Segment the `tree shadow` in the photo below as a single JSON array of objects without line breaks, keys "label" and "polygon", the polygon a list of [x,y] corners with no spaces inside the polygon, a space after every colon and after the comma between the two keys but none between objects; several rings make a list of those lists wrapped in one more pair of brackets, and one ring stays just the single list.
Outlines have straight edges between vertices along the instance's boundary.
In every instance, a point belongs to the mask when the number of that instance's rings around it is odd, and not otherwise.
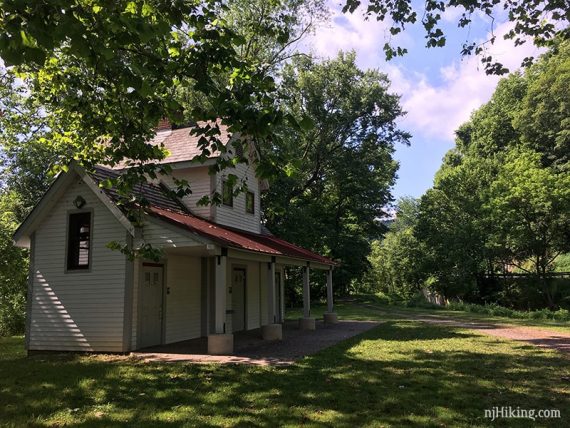
[{"label": "tree shadow", "polygon": [[[561,378],[569,375],[569,360],[557,354],[536,348],[524,350],[511,343],[470,334],[453,327],[428,325],[403,321],[386,323],[285,368],[149,363],[126,359],[102,360],[97,357],[52,357],[16,358],[1,366],[0,412],[2,421],[15,421],[14,425],[28,424],[49,419],[72,421],[74,426],[119,426],[164,427],[185,425],[192,426],[279,426],[283,425],[344,426],[383,425],[406,426],[457,426],[490,425],[490,420],[484,418],[484,410],[497,406],[529,408],[568,409],[567,383]],[[498,420],[494,425],[530,426],[532,421],[518,420]],[[560,420],[540,420],[542,426],[560,424]]]}]

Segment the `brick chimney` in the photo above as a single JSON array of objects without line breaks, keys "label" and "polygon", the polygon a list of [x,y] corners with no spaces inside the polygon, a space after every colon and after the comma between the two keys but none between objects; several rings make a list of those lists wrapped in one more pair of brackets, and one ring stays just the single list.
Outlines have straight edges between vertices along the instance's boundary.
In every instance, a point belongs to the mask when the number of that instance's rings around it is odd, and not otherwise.
[{"label": "brick chimney", "polygon": [[172,126],[168,118],[162,118],[158,123],[156,127],[156,130],[157,132],[167,130],[171,130],[172,128]]}]

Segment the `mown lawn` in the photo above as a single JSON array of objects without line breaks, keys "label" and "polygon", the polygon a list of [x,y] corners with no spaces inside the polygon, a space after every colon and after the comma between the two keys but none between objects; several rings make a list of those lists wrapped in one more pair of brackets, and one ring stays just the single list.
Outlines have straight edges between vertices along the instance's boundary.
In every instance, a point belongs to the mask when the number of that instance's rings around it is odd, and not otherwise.
[{"label": "mown lawn", "polygon": [[[570,333],[570,322],[566,321],[562,321],[535,319],[521,319],[493,316],[471,312],[461,311],[454,311],[442,308],[438,310],[412,307],[410,308],[392,305],[388,305],[379,301],[374,295],[368,296],[358,296],[357,301],[358,305],[355,304],[347,306],[367,306],[378,309],[384,316],[395,315],[430,315],[454,318],[458,320],[481,322],[487,322],[499,324],[507,324],[525,327],[534,327],[546,330],[560,331],[566,333]],[[317,312],[324,311],[324,306],[316,306]]]},{"label": "mown lawn", "polygon": [[[353,318],[376,318],[385,321],[379,327],[337,345],[287,368],[267,368],[238,366],[192,365],[181,363],[143,363],[127,357],[58,355],[25,357],[22,348],[23,338],[0,338],[0,426],[134,426],[163,427],[186,426],[435,426],[568,426],[570,418],[570,359],[558,353],[515,342],[502,340],[447,326],[437,326],[408,321],[345,304],[338,309],[345,316],[354,311]],[[562,410],[562,420],[500,420],[493,422],[484,418],[484,410],[496,406]]]}]

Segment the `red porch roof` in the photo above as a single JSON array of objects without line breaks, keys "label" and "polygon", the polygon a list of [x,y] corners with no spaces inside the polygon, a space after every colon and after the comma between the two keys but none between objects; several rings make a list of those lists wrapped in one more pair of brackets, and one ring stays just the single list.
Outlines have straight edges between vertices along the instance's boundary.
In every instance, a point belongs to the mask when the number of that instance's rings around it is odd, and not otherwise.
[{"label": "red porch roof", "polygon": [[234,229],[222,226],[190,214],[161,208],[154,206],[150,206],[148,213],[153,216],[190,231],[209,239],[223,246],[266,254],[274,256],[281,256],[310,261],[333,266],[338,264],[333,260],[273,236],[253,233]]}]

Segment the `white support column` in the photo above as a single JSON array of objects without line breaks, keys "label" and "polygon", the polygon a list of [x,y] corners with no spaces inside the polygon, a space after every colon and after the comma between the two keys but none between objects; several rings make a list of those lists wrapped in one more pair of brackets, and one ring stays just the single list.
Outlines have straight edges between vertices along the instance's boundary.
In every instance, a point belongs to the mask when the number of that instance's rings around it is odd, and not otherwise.
[{"label": "white support column", "polygon": [[224,255],[216,257],[215,274],[215,334],[222,334],[226,333],[226,300],[227,278],[227,256]]},{"label": "white support column", "polygon": [[310,318],[310,270],[309,266],[305,266],[303,273],[303,314],[304,318]]},{"label": "white support column", "polygon": [[268,324],[261,327],[262,338],[265,340],[282,340],[282,325],[276,322],[276,291],[275,274],[276,270],[275,265],[275,258],[273,257],[271,262],[267,263],[267,302]]},{"label": "white support column", "polygon": [[324,320],[325,324],[334,324],[338,322],[337,314],[333,312],[334,307],[333,302],[333,291],[332,274],[333,270],[332,266],[327,273],[327,311],[324,315]]},{"label": "white support column", "polygon": [[267,272],[267,302],[268,320],[268,324],[274,324],[276,321],[276,296],[275,291],[276,287],[275,280],[275,262],[273,261],[267,264],[268,267]]},{"label": "white support column", "polygon": [[316,327],[315,323],[315,319],[310,317],[310,268],[308,262],[307,265],[304,269],[303,274],[303,317],[299,321],[299,325],[300,329],[305,330],[315,330]]},{"label": "white support column", "polygon": [[233,334],[226,334],[226,302],[227,280],[227,250],[222,249],[222,255],[215,256],[215,292],[213,297],[215,300],[214,305],[215,311],[214,315],[215,325],[215,334],[208,335],[208,354],[225,355],[233,353]]},{"label": "white support column", "polygon": [[327,311],[330,313],[334,312],[333,311],[333,298],[332,277],[332,267],[327,273]]}]

